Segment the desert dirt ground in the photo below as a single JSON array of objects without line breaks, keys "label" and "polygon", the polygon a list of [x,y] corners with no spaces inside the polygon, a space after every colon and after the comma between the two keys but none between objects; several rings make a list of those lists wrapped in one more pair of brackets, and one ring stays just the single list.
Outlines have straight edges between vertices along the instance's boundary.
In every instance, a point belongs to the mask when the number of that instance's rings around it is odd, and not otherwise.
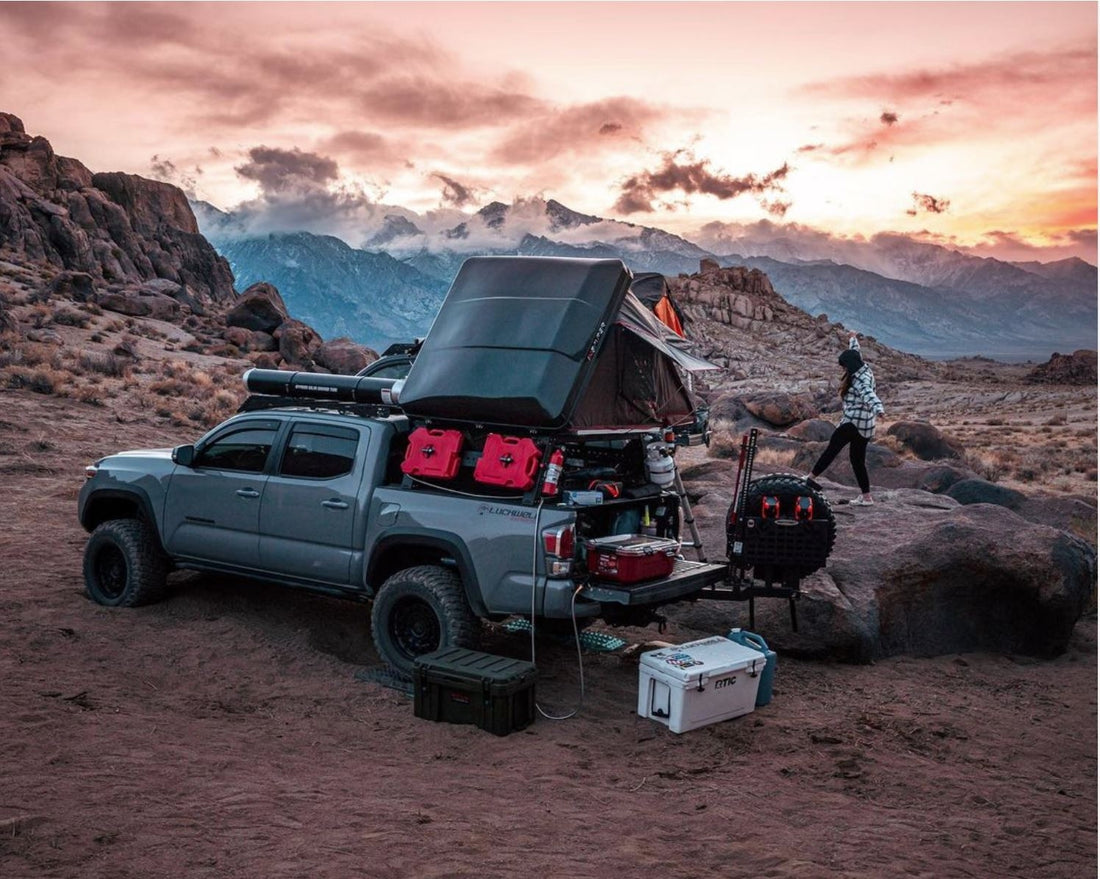
[{"label": "desert dirt ground", "polygon": [[[585,653],[583,705],[572,720],[543,720],[509,736],[415,718],[410,697],[355,676],[380,662],[369,638],[368,607],[225,578],[179,574],[171,600],[144,609],[115,611],[96,606],[82,595],[81,556],[86,536],[74,518],[83,465],[112,450],[190,441],[196,433],[139,414],[119,422],[112,410],[24,391],[0,391],[0,498],[3,613],[0,624],[0,877],[413,877],[566,876],[981,877],[1080,877],[1097,873],[1097,681],[1095,612],[1079,623],[1066,654],[1049,662],[991,653],[892,659],[865,667],[780,658],[773,703],[742,718],[679,735],[635,714],[638,666],[617,653]],[[566,714],[580,699],[576,652],[558,640],[538,640],[538,701],[549,714]],[[735,605],[715,605],[689,619],[711,623],[705,631],[674,621],[662,638],[678,643],[747,623]],[[487,649],[525,659],[528,637],[497,629],[488,633]],[[632,643],[658,637],[656,630],[613,630]]]}]

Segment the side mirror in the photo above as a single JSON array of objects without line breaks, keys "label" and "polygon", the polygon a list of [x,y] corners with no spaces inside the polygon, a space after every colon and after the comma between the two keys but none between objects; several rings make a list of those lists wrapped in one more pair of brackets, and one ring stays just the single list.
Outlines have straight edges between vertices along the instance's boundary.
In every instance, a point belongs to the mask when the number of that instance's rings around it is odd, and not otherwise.
[{"label": "side mirror", "polygon": [[195,458],[195,447],[192,445],[182,445],[174,448],[172,452],[172,460],[175,464],[186,467],[191,467]]}]

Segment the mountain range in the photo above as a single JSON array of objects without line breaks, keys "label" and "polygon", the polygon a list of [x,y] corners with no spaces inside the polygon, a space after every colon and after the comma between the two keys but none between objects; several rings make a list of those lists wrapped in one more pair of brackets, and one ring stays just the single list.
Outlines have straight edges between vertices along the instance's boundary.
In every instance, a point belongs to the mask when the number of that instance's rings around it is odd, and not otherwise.
[{"label": "mountain range", "polygon": [[202,232],[228,260],[240,285],[266,279],[278,287],[291,307],[327,337],[343,334],[374,347],[426,333],[451,281],[465,257],[475,254],[508,254],[622,259],[632,270],[676,276],[697,271],[702,260],[710,259],[722,266],[742,265],[766,272],[778,292],[796,306],[871,335],[896,348],[931,357],[979,355],[1007,359],[1046,359],[1052,352],[1096,347],[1097,307],[1097,267],[1077,258],[1048,263],[1007,261],[978,257],[897,235],[883,233],[865,241],[839,240],[826,236],[794,238],[778,225],[771,236],[714,239],[710,249],[664,230],[579,213],[553,200],[525,200],[520,206],[493,202],[460,223],[433,234],[424,231],[412,211],[396,210],[357,249],[336,238],[303,232],[249,235],[247,221],[202,203],[193,204]]}]

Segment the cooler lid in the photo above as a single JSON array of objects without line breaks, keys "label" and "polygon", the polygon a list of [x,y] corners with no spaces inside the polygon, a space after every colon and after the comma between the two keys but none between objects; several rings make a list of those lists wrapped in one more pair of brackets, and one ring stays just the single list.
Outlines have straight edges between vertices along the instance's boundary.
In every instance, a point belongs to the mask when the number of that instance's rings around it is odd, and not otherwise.
[{"label": "cooler lid", "polygon": [[766,664],[766,658],[759,652],[720,636],[716,636],[641,654],[640,664],[651,672],[686,685],[696,683],[702,675],[710,679],[748,668],[762,672]]},{"label": "cooler lid", "polygon": [[401,407],[410,415],[557,431],[567,425],[592,374],[600,347],[628,291],[631,275],[620,260],[535,257],[472,257],[463,263],[401,391]]},{"label": "cooler lid", "polygon": [[627,556],[643,556],[657,554],[674,555],[679,547],[679,543],[675,540],[664,538],[659,538],[641,534],[624,534],[598,538],[586,541],[586,545],[589,550],[601,550]]}]

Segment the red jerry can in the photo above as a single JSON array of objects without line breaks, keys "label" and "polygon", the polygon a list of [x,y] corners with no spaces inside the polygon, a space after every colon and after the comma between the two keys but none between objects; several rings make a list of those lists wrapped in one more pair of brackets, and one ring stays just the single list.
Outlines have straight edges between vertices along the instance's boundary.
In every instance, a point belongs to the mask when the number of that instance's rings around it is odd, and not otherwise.
[{"label": "red jerry can", "polygon": [[461,454],[463,439],[462,431],[431,429],[421,426],[410,433],[409,444],[400,469],[407,475],[426,478],[451,479],[456,476],[461,465]]},{"label": "red jerry can", "polygon": [[519,438],[492,433],[487,436],[483,452],[475,465],[474,476],[478,482],[526,491],[533,487],[541,458],[541,451],[531,438]]}]

